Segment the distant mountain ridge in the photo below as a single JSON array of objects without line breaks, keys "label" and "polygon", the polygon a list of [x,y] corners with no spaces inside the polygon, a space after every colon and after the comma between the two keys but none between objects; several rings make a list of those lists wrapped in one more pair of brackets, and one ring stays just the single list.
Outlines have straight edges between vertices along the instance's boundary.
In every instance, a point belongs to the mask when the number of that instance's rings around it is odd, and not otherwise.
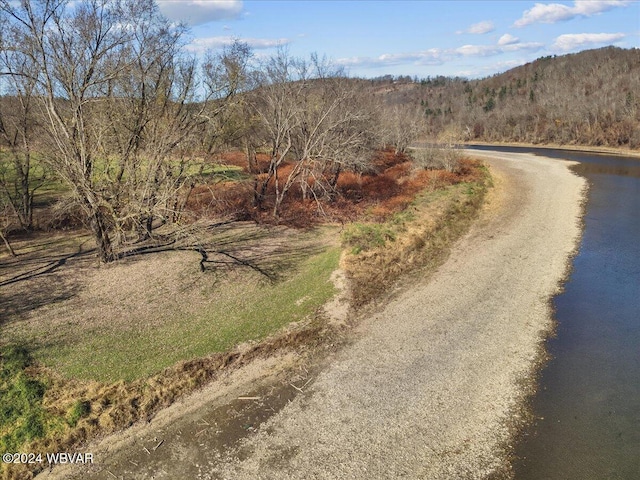
[{"label": "distant mountain ridge", "polygon": [[415,104],[426,116],[429,136],[436,136],[447,130],[456,130],[462,139],[470,141],[505,142],[522,142],[538,144],[564,144],[618,147],[640,149],[640,49],[621,49],[614,46],[559,56],[547,56],[500,74],[478,80],[443,77],[429,78],[420,80],[403,77],[392,79],[386,77],[370,80],[375,95],[383,95],[388,103]]}]

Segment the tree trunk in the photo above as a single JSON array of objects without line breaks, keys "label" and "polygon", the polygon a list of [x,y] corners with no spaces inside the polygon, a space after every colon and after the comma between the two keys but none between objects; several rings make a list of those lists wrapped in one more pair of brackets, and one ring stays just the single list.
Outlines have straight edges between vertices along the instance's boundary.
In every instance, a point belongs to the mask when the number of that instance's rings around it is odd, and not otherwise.
[{"label": "tree trunk", "polygon": [[273,218],[278,219],[279,217],[279,208],[284,196],[284,192],[281,197],[279,186],[278,170],[276,166],[274,177],[275,195],[275,199],[274,206],[272,214]]},{"label": "tree trunk", "polygon": [[276,194],[276,197],[273,210],[272,213],[272,217],[277,220],[280,216],[280,207],[282,202],[284,198],[284,195],[282,195]]},{"label": "tree trunk", "polygon": [[143,217],[139,218],[138,222],[136,223],[137,237],[138,235],[137,242],[142,242],[147,240],[151,238],[152,217],[146,216],[147,217]]},{"label": "tree trunk", "polygon": [[0,236],[11,255],[11,256],[16,257],[17,255],[6,237],[2,231],[0,229]]},{"label": "tree trunk", "polygon": [[27,177],[23,176],[21,180],[22,197],[21,202],[21,210],[20,221],[24,229],[32,229],[32,215],[31,211],[32,201],[32,196],[29,187],[29,179],[27,175]]},{"label": "tree trunk", "polygon": [[257,176],[254,180],[254,184],[253,193],[254,193],[253,198],[253,206],[256,207],[260,207],[261,205],[261,198],[259,188],[259,184]]},{"label": "tree trunk", "polygon": [[99,210],[96,209],[91,215],[90,222],[91,229],[95,239],[99,258],[102,263],[108,263],[116,259],[113,250],[111,241],[106,227],[103,213]]},{"label": "tree trunk", "polygon": [[272,157],[270,164],[269,170],[267,176],[259,183],[257,177],[254,183],[254,206],[258,208],[262,208],[262,205],[266,197],[269,182],[272,178],[276,177],[277,181],[277,169],[280,161],[274,157]]},{"label": "tree trunk", "polygon": [[255,148],[251,146],[247,143],[245,146],[245,154],[247,158],[248,169],[249,173],[254,174],[258,173],[258,167]]},{"label": "tree trunk", "polygon": [[295,165],[292,171],[291,171],[281,189],[280,190],[278,174],[277,168],[274,176],[275,184],[275,202],[272,215],[274,219],[279,219],[280,215],[280,208],[285,197],[293,184],[300,174],[304,163],[303,161],[298,161]]},{"label": "tree trunk", "polygon": [[331,189],[335,191],[337,188],[337,184],[340,174],[342,170],[342,165],[338,164],[329,183]]}]

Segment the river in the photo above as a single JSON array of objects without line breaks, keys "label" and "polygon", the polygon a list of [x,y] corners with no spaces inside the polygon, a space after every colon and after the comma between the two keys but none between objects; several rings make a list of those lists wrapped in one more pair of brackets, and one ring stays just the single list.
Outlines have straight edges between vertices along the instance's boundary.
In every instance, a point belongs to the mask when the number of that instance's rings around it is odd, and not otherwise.
[{"label": "river", "polygon": [[516,480],[539,480],[640,479],[640,159],[620,156],[535,148],[521,148],[473,147],[482,149],[522,153],[534,153],[548,157],[579,161],[574,171],[587,179],[590,185],[585,211],[583,236],[562,293],[553,299],[558,333],[546,343],[551,359],[541,374],[538,392],[531,404],[536,421],[522,436],[515,453],[514,471]]}]

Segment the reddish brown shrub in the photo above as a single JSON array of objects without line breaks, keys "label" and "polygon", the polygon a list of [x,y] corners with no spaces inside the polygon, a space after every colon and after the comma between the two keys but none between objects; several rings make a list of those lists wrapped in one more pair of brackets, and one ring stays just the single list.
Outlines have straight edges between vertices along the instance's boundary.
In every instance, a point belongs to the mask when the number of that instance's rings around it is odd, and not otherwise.
[{"label": "reddish brown shrub", "polygon": [[338,178],[336,186],[341,195],[345,198],[356,201],[360,201],[363,197],[362,188],[362,180],[361,176],[351,172],[341,172]]},{"label": "reddish brown shrub", "polygon": [[410,161],[407,155],[402,153],[396,154],[393,149],[387,149],[376,152],[372,160],[372,164],[377,171],[383,171],[398,164]]},{"label": "reddish brown shrub", "polygon": [[[265,197],[259,207],[254,206],[254,188],[267,178],[269,155],[257,154],[264,172],[253,175],[253,180],[246,182],[229,182],[195,187],[186,207],[197,216],[220,216],[254,220],[261,223],[281,223],[300,228],[304,228],[319,222],[333,221],[338,222],[355,221],[367,211],[376,218],[383,219],[407,207],[417,193],[426,188],[441,188],[464,181],[476,181],[481,179],[483,174],[479,162],[467,159],[462,159],[456,172],[447,172],[443,170],[413,170],[413,166],[404,155],[395,155],[392,150],[377,153],[378,170],[381,174],[359,174],[349,171],[341,172],[337,180],[337,189],[340,195],[330,198],[321,198],[321,209],[313,198],[303,199],[299,179],[292,186],[281,207],[279,220],[272,217],[275,195],[275,186],[273,178],[268,183]],[[242,152],[228,152],[223,157],[225,163],[236,165],[247,160]],[[296,164],[286,163],[277,171],[282,186]],[[316,182],[308,178],[308,185],[312,188]]]},{"label": "reddish brown shrub", "polygon": [[318,209],[317,203],[313,200],[303,200],[298,197],[296,198],[289,197],[281,210],[281,214],[279,219],[279,223],[283,223],[296,228],[307,228],[315,224],[319,221],[323,219],[321,213]]},{"label": "reddish brown shrub", "polygon": [[406,184],[405,182],[405,188],[415,192],[425,188],[433,182],[433,178],[432,171],[426,170],[418,170],[413,176]]},{"label": "reddish brown shrub", "polygon": [[251,192],[248,185],[235,182],[224,182],[214,185],[200,185],[195,187],[190,196],[186,206],[188,210],[196,214],[197,217],[218,216],[226,217],[230,216],[240,219],[247,219],[251,217]]},{"label": "reddish brown shrub", "polygon": [[[293,169],[293,165],[285,163],[278,168],[278,182],[281,187],[286,181],[286,180]],[[272,196],[275,192],[275,175],[269,179],[267,187],[267,196]],[[261,173],[254,176],[260,185],[265,181],[269,173]]]},{"label": "reddish brown shrub", "polygon": [[279,182],[283,184],[291,173],[294,167],[294,165],[289,163],[284,163],[278,168],[278,172]]},{"label": "reddish brown shrub", "polygon": [[372,208],[371,213],[377,220],[382,221],[394,213],[404,210],[410,204],[413,199],[413,195],[407,194],[400,194],[384,201]]},{"label": "reddish brown shrub", "polygon": [[270,155],[263,153],[256,153],[256,162],[253,167],[252,172],[249,171],[249,162],[245,152],[235,150],[231,151],[220,153],[215,160],[216,163],[222,163],[226,165],[231,165],[241,167],[245,172],[262,174],[269,172],[270,159]]},{"label": "reddish brown shrub", "polygon": [[337,183],[337,187],[344,190],[353,189],[359,189],[361,186],[361,181],[362,177],[355,173],[346,171],[340,173],[338,177]]},{"label": "reddish brown shrub", "polygon": [[263,153],[259,153],[257,154],[256,155],[256,168],[258,172],[262,173],[266,173],[269,171],[270,161],[270,155],[268,154]]},{"label": "reddish brown shrub", "polygon": [[413,196],[408,194],[402,194],[387,200],[384,202],[387,207],[394,212],[397,212],[405,209],[413,200]]},{"label": "reddish brown shrub", "polygon": [[226,165],[231,165],[241,167],[246,170],[247,166],[247,159],[245,153],[237,150],[222,153],[218,156],[217,161]]},{"label": "reddish brown shrub", "polygon": [[482,178],[482,172],[480,168],[481,164],[479,161],[466,158],[462,158],[459,162],[458,168],[455,170],[459,177],[459,181],[463,182],[467,182],[478,181]]},{"label": "reddish brown shrub", "polygon": [[326,220],[341,223],[351,221],[356,221],[363,213],[367,204],[364,202],[355,202],[349,199],[346,199],[342,197],[338,197],[333,201],[322,206],[326,216]]},{"label": "reddish brown shrub", "polygon": [[369,212],[376,221],[382,221],[393,213],[393,211],[387,207],[384,203],[373,206]]},{"label": "reddish brown shrub", "polygon": [[384,172],[384,174],[398,180],[409,175],[413,167],[412,162],[406,162],[400,163],[388,168]]},{"label": "reddish brown shrub", "polygon": [[210,208],[213,202],[213,194],[211,188],[207,185],[197,185],[191,192],[187,201],[186,206],[187,209],[198,214],[202,214],[206,210]]},{"label": "reddish brown shrub", "polygon": [[441,170],[437,172],[437,180],[438,186],[442,187],[452,185],[459,183],[459,176],[457,173],[445,171],[446,170]]},{"label": "reddish brown shrub", "polygon": [[432,178],[432,171],[428,170],[421,170],[417,171],[414,177],[418,182],[424,182],[425,184],[431,180]]},{"label": "reddish brown shrub", "polygon": [[385,174],[372,176],[364,176],[362,189],[363,193],[367,199],[377,200],[381,200],[389,198],[397,194],[401,190],[396,180]]}]

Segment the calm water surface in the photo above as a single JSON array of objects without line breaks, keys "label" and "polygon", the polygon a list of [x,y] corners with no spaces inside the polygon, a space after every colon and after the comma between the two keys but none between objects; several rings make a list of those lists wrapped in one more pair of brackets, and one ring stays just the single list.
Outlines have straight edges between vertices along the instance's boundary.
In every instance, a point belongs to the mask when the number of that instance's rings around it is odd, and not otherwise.
[{"label": "calm water surface", "polygon": [[509,148],[505,149],[492,147],[487,149],[521,153],[532,152],[549,157],[580,161],[575,171],[588,179],[590,186],[584,221],[584,231],[578,254],[573,260],[573,269],[562,293],[554,299],[555,315],[558,322],[557,337],[548,341],[548,350],[553,358],[542,373],[539,392],[533,403],[534,413],[540,420],[524,434],[516,452],[518,459],[514,466],[516,480],[606,480],[611,479],[640,480],[640,159],[543,149]]}]

